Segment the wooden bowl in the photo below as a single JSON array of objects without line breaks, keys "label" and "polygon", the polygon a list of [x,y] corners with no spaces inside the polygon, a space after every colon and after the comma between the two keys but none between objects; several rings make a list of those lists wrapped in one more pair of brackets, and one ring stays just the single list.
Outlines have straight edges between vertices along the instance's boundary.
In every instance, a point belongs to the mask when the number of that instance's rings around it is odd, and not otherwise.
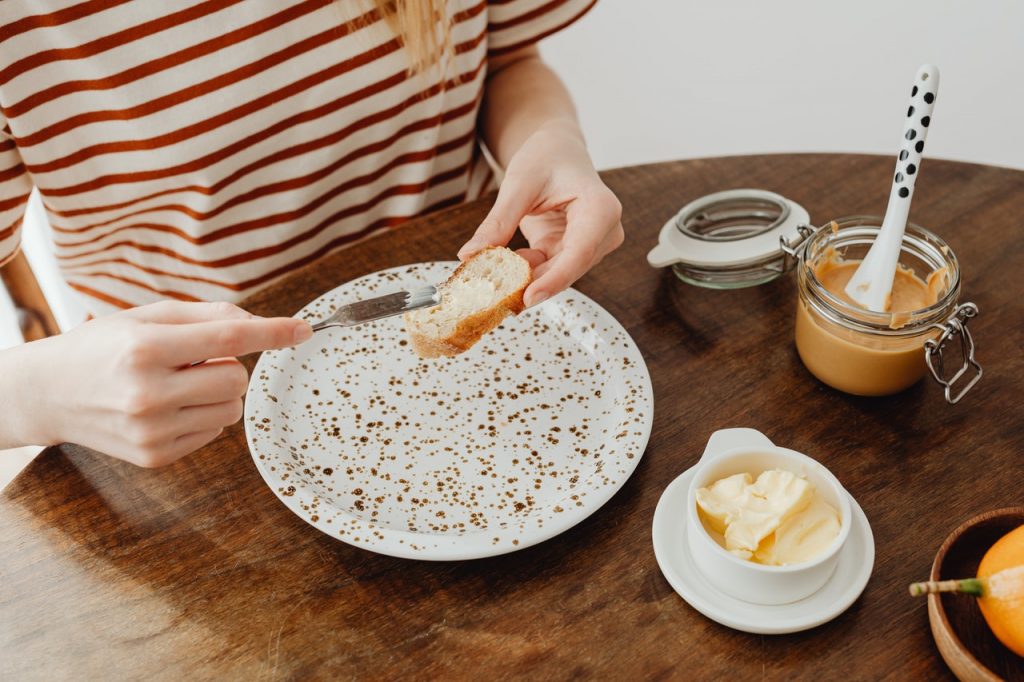
[{"label": "wooden bowl", "polygon": [[[931,594],[927,597],[930,626],[939,651],[952,672],[962,681],[1024,680],[1024,661],[1000,643],[990,631],[974,598],[963,595],[947,594]],[[984,554],[1002,536],[1024,523],[1024,506],[996,510],[979,515],[962,524],[949,535],[938,552],[932,566],[930,580],[940,580],[973,577]]]}]

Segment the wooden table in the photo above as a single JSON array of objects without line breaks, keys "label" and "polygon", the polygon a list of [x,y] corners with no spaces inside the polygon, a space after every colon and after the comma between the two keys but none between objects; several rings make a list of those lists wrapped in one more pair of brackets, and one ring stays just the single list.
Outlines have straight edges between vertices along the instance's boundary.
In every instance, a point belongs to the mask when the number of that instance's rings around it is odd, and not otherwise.
[{"label": "wooden table", "polygon": [[[627,243],[577,285],[619,319],[637,342],[651,369],[656,408],[651,444],[633,477],[602,510],[556,539],[511,555],[460,563],[430,563],[393,559],[350,547],[306,525],[283,506],[261,480],[249,456],[240,424],[186,460],[163,470],[140,470],[73,445],[48,449],[1,495],[0,518],[0,677],[187,677],[304,678],[317,671],[343,677],[441,677],[758,678],[762,677],[943,678],[949,675],[929,636],[925,603],[906,596],[906,584],[927,577],[933,556],[948,531],[974,513],[1024,502],[1021,474],[1024,466],[1024,249],[1019,227],[1024,211],[1024,172],[928,159],[917,187],[913,219],[939,232],[955,248],[965,273],[964,293],[982,312],[971,324],[986,377],[961,405],[950,407],[930,380],[892,399],[857,399],[827,389],[804,370],[791,344],[796,286],[793,275],[751,290],[714,292],[681,285],[670,272],[649,269],[644,258],[662,224],[684,203],[705,193],[739,186],[772,189],[803,204],[817,223],[843,215],[884,212],[892,159],[852,155],[784,155],[697,160],[607,171],[604,178],[623,201]],[[731,426],[755,426],[780,444],[817,456],[846,484],[870,518],[878,551],[873,576],[864,594],[843,616],[813,631],[787,636],[755,636],[731,630],[702,617],[673,592],[656,565],[649,536],[653,512],[664,486],[695,462],[711,430]],[[432,215],[328,258],[253,297],[248,307],[261,314],[291,314],[314,297],[351,278],[401,263],[450,258],[489,207],[484,201]]]}]

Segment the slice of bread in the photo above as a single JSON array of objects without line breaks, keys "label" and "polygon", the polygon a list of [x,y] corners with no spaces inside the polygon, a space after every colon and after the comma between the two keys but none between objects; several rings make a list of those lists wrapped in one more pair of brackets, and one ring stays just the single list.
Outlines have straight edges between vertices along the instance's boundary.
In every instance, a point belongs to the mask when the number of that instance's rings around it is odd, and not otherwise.
[{"label": "slice of bread", "polygon": [[436,306],[404,313],[405,326],[414,350],[423,358],[457,355],[469,349],[486,333],[498,326],[507,315],[520,313],[524,308],[523,295],[532,278],[530,263],[506,247],[488,247],[460,264],[449,278],[438,287],[442,301]]}]

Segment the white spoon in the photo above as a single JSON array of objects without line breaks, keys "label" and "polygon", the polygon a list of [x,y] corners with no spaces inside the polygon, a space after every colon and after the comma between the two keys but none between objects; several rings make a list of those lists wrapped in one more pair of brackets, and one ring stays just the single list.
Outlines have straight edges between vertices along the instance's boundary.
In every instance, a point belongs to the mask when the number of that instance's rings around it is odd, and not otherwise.
[{"label": "white spoon", "polygon": [[857,303],[872,311],[886,313],[895,275],[911,202],[939,84],[939,72],[935,65],[924,65],[919,68],[915,77],[900,151],[887,209],[879,234],[845,289],[846,294]]}]

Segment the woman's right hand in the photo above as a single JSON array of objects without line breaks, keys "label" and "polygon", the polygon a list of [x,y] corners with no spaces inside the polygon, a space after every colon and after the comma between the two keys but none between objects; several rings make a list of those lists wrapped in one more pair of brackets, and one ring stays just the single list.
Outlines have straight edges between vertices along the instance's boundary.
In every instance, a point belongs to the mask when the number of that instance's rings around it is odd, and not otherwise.
[{"label": "woman's right hand", "polygon": [[168,465],[214,439],[225,428],[241,419],[249,374],[235,356],[299,344],[313,335],[308,322],[290,318],[258,318],[231,304],[166,301],[129,310],[92,321],[59,336],[21,346],[15,373],[21,376],[16,400],[17,436],[25,444],[50,445],[65,442],[77,443],[144,467]]}]

